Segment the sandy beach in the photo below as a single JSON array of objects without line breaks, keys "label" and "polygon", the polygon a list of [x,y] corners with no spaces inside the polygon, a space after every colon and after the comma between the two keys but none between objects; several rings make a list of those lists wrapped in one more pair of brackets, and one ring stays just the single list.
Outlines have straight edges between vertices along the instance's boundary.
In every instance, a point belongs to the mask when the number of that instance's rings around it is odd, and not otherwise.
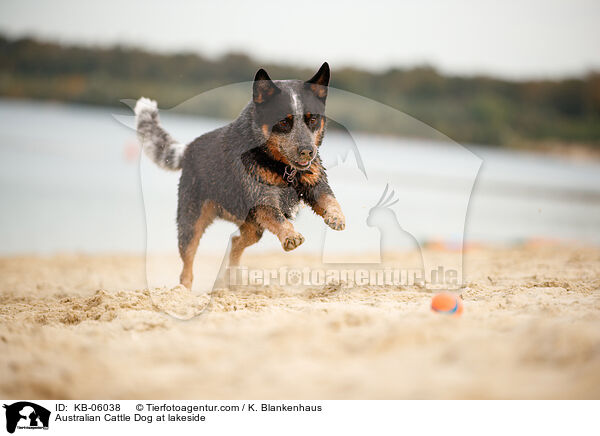
[{"label": "sandy beach", "polygon": [[[5,398],[54,399],[107,398],[118,399],[153,398],[256,399],[371,399],[462,398],[485,399],[558,398],[600,398],[600,249],[541,244],[511,248],[473,248],[465,254],[463,299],[465,310],[462,317],[454,318],[430,312],[430,292],[398,287],[362,287],[346,290],[330,286],[314,287],[301,292],[277,286],[215,292],[203,313],[186,321],[166,314],[170,303],[191,297],[182,289],[145,290],[145,260],[142,256],[60,255],[48,257],[12,257],[0,259],[0,395]],[[244,259],[248,265],[261,266],[281,263],[281,253],[247,255]],[[180,269],[177,258],[169,260],[176,272]],[[301,262],[310,266],[316,261],[306,256]]]}]

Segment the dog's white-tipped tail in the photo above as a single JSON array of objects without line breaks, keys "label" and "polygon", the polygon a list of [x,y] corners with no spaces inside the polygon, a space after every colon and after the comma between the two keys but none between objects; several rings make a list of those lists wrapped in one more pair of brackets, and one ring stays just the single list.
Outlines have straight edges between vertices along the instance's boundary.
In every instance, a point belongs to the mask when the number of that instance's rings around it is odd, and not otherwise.
[{"label": "dog's white-tipped tail", "polygon": [[181,169],[181,164],[186,145],[177,142],[164,130],[160,124],[157,105],[156,101],[143,97],[137,101],[134,109],[136,120],[137,135],[139,140],[146,155],[162,168],[170,170],[177,170]]}]

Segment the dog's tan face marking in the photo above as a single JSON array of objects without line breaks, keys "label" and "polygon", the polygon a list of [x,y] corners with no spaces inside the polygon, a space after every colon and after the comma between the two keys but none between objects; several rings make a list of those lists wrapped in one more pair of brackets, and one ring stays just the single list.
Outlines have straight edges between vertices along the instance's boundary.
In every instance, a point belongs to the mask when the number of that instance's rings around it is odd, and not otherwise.
[{"label": "dog's tan face marking", "polygon": [[[286,156],[287,153],[281,148],[290,147],[296,147],[285,134],[281,134],[276,132],[270,132],[266,144],[267,148],[274,159],[287,165],[290,165],[290,161]],[[300,178],[301,183],[309,186],[313,186],[317,184],[324,170],[319,160],[315,159],[307,169],[307,171],[301,173]],[[279,175],[266,170],[259,169],[260,176],[266,183],[277,185],[284,183],[282,178]],[[318,128],[313,133],[315,149],[321,145],[325,131],[325,119],[323,116],[319,121]],[[263,125],[263,132],[268,129],[268,125]],[[310,117],[310,113],[306,113],[303,117]],[[285,118],[289,120],[293,117],[289,115]],[[293,121],[298,123],[298,120]]]},{"label": "dog's tan face marking", "polygon": [[321,118],[320,126],[316,132],[315,133],[315,146],[318,147],[320,146],[323,140],[324,135],[325,131],[325,117]]},{"label": "dog's tan face marking", "polygon": [[281,145],[281,141],[279,135],[275,134],[271,134],[268,139],[266,144],[269,151],[274,159],[287,165],[290,164],[289,160],[281,153],[280,149]]}]

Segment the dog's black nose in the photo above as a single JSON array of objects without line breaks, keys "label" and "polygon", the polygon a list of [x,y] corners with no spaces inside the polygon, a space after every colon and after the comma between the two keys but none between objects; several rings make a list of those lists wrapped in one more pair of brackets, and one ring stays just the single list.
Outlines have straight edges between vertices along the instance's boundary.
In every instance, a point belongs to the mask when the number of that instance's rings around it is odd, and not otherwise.
[{"label": "dog's black nose", "polygon": [[300,155],[302,159],[309,160],[313,157],[313,150],[311,149],[301,149],[300,151]]}]

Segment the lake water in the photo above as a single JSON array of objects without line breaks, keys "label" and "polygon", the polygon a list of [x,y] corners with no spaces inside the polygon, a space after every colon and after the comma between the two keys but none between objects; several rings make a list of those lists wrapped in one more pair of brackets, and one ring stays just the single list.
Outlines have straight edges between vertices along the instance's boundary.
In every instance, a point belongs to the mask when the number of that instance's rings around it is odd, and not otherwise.
[{"label": "lake water", "polygon": [[[305,236],[315,232],[328,235],[325,243],[340,249],[357,246],[354,237],[361,241],[359,248],[366,251],[378,237],[379,227],[363,225],[386,186],[390,185],[398,202],[391,208],[395,225],[421,243],[437,241],[452,245],[460,243],[463,237],[468,242],[514,243],[534,238],[600,244],[600,164],[596,162],[576,162],[537,154],[474,146],[460,147],[452,144],[414,139],[388,138],[357,134],[353,136],[330,130],[322,147],[322,154],[329,170],[331,183],[348,217],[352,216],[347,233],[328,234],[321,220],[305,209],[301,211],[296,226]],[[152,251],[174,252],[176,248],[174,219],[177,173],[167,173],[137,158],[135,132],[115,118],[112,114],[128,115],[126,110],[30,101],[0,100],[0,196],[2,207],[0,218],[0,254],[74,252],[145,252],[147,241]],[[170,114],[165,114],[162,122],[177,140],[186,141],[225,123],[224,121]],[[219,244],[235,229],[228,223],[219,223],[210,229],[201,245],[206,251]],[[278,249],[278,242],[270,236],[254,250]],[[305,250],[321,249],[324,239],[315,238],[312,244],[307,239]],[[358,169],[357,156],[362,160],[366,174]]]}]

